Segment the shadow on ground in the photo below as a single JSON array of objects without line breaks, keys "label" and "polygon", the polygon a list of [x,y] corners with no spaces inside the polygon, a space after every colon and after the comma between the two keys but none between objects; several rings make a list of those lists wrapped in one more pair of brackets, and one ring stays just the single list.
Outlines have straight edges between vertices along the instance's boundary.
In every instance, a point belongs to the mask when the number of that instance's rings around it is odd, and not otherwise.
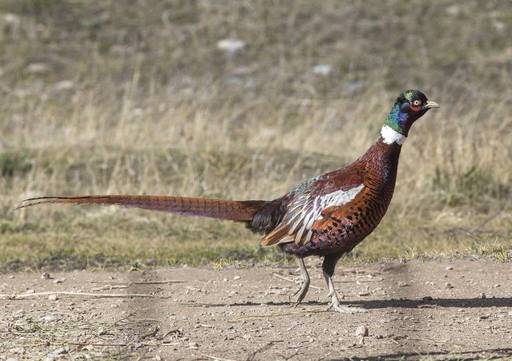
[{"label": "shadow on ground", "polygon": [[330,359],[330,361],[378,361],[383,360],[388,361],[392,360],[419,359],[430,356],[437,359],[441,359],[445,361],[453,360],[464,361],[480,360],[484,358],[487,360],[503,359],[505,357],[512,356],[512,348],[497,348],[495,349],[490,349],[469,351],[465,351],[456,353],[444,351],[424,353],[396,353],[365,357],[360,357],[338,358]]},{"label": "shadow on ground", "polygon": [[[512,298],[504,297],[494,298],[447,298],[425,299],[400,299],[378,300],[348,301],[340,302],[348,306],[356,306],[368,309],[401,308],[422,308],[433,307],[456,308],[477,308],[500,307],[512,307]],[[288,305],[292,306],[293,304],[289,302],[262,302],[262,303],[247,301],[248,302],[222,303],[196,303],[190,304],[187,306],[210,307],[237,307],[265,305],[270,306],[284,306]],[[327,302],[307,301],[300,305],[327,305]]]}]

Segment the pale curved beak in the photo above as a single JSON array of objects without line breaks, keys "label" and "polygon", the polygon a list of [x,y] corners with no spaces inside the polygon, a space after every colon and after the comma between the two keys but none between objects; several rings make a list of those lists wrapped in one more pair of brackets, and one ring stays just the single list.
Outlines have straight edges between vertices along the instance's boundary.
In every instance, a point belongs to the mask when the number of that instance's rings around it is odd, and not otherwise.
[{"label": "pale curved beak", "polygon": [[440,105],[437,103],[433,101],[427,101],[427,102],[424,107],[426,108],[424,109],[440,108]]}]

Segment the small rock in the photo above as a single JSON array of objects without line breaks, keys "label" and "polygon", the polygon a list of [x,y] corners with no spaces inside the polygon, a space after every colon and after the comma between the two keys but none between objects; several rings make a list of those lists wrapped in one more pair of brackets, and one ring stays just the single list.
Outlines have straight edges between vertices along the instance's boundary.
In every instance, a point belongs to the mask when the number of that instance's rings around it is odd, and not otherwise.
[{"label": "small rock", "polygon": [[445,270],[453,270],[453,266],[449,266],[445,268],[447,269]]},{"label": "small rock", "polygon": [[25,353],[25,349],[22,347],[16,347],[11,349],[7,352],[15,354],[22,355]]},{"label": "small rock", "polygon": [[328,64],[318,64],[313,67],[313,73],[319,75],[326,76],[330,74],[332,69],[332,66]]},{"label": "small rock", "polygon": [[73,89],[75,83],[69,80],[63,80],[58,82],[54,85],[54,89],[58,91],[63,91]]},{"label": "small rock", "polygon": [[4,16],[4,20],[7,24],[14,25],[18,26],[21,22],[21,20],[19,16],[11,13],[6,13]]},{"label": "small rock", "polygon": [[491,315],[485,314],[487,315],[483,315],[479,316],[479,319],[482,320],[488,319],[490,316]]},{"label": "small rock", "polygon": [[245,42],[242,41],[238,39],[232,38],[226,38],[228,39],[224,39],[217,42],[217,48],[223,51],[230,56],[233,56],[240,52],[245,46]]},{"label": "small rock", "polygon": [[450,5],[452,6],[448,6],[445,10],[448,15],[453,16],[458,16],[461,11],[461,7],[457,5]]},{"label": "small rock", "polygon": [[188,346],[189,346],[189,348],[193,349],[197,349],[199,347],[198,343],[194,342],[190,342]]},{"label": "small rock", "polygon": [[452,289],[455,287],[453,285],[449,283],[445,283],[445,287],[448,289]]},{"label": "small rock", "polygon": [[499,284],[494,284],[493,286],[494,288],[498,288],[502,286]]},{"label": "small rock", "polygon": [[41,320],[45,322],[52,322],[60,320],[60,317],[57,315],[52,314],[48,314],[42,317],[41,316]]},{"label": "small rock", "polygon": [[35,74],[39,74],[47,72],[49,70],[49,66],[47,64],[43,63],[33,63],[27,66],[28,73],[29,72]]},{"label": "small rock", "polygon": [[399,287],[406,287],[411,286],[407,283],[402,281],[399,281],[398,284]]},{"label": "small rock", "polygon": [[63,278],[59,278],[61,279],[56,279],[52,282],[55,284],[59,284],[62,283],[67,279]]},{"label": "small rock", "polygon": [[48,300],[52,301],[56,301],[58,300],[58,296],[56,294],[52,294],[48,296]]},{"label": "small rock", "polygon": [[43,272],[41,275],[41,279],[50,279],[51,277],[51,275],[47,272]]},{"label": "small rock", "polygon": [[241,277],[237,275],[238,276],[234,276],[233,279],[234,280],[239,280]]},{"label": "small rock", "polygon": [[368,336],[369,332],[368,333],[368,328],[366,326],[362,325],[363,326],[360,326],[356,329],[355,334],[357,336],[364,337]]},{"label": "small rock", "polygon": [[421,299],[424,301],[431,301],[434,299],[430,296],[426,296]]},{"label": "small rock", "polygon": [[486,299],[487,297],[485,293],[480,293],[479,298],[482,299]]},{"label": "small rock", "polygon": [[58,358],[59,355],[66,354],[68,353],[68,349],[65,347],[61,347],[51,352],[46,356],[46,360],[53,360],[57,358]]}]

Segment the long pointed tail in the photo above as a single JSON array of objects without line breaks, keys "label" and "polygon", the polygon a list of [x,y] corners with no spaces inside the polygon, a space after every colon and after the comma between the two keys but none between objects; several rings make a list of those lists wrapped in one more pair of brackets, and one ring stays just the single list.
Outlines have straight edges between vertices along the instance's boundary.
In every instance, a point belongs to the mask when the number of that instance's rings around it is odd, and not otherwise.
[{"label": "long pointed tail", "polygon": [[92,195],[88,196],[57,197],[59,196],[30,198],[23,201],[17,208],[18,209],[41,204],[54,203],[87,204],[116,205],[168,212],[184,215],[195,216],[199,216],[243,222],[251,221],[255,213],[264,206],[267,202],[258,200],[252,201],[235,201],[201,198],[186,197],[164,196],[145,196],[123,195],[107,195],[101,196]]}]

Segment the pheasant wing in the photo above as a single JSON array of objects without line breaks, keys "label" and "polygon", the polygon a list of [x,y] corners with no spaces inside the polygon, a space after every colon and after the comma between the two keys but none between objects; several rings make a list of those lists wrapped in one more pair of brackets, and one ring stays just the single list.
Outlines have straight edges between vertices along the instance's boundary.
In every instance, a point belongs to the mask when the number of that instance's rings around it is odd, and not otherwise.
[{"label": "pheasant wing", "polygon": [[334,207],[340,207],[350,202],[363,190],[364,186],[362,176],[356,176],[352,173],[348,172],[337,171],[325,175],[319,178],[313,179],[303,184],[289,194],[290,198],[286,212],[282,220],[275,229],[263,238],[261,242],[265,246],[277,244],[294,242],[298,244],[304,244],[309,242],[313,235],[313,224],[320,219],[324,210]]}]

